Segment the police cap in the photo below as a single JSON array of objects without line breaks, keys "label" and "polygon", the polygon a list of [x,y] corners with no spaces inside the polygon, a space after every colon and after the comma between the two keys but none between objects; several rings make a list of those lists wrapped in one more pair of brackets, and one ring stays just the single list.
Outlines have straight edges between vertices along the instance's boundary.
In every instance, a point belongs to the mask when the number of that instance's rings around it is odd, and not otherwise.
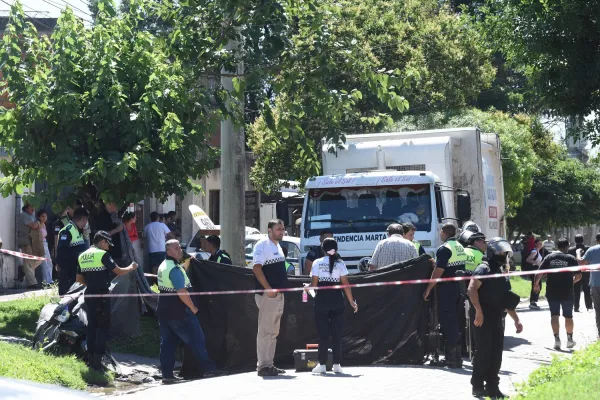
[{"label": "police cap", "polygon": [[114,246],[111,236],[105,231],[97,231],[94,237],[94,244],[96,244],[103,240],[106,240],[110,247]]}]

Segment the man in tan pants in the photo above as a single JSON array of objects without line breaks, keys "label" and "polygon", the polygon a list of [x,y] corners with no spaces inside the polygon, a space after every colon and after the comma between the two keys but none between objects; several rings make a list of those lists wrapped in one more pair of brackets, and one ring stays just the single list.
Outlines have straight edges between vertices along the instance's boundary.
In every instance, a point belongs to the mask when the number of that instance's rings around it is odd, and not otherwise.
[{"label": "man in tan pants", "polygon": [[[284,308],[284,293],[266,292],[254,296],[259,311],[257,340],[258,376],[274,376],[285,373],[285,370],[279,369],[274,366],[274,360],[277,338],[279,334],[280,323]],[[255,288],[261,290],[279,289],[287,287],[287,275],[284,255],[279,242],[283,239],[285,226],[281,220],[271,220],[268,225],[268,237],[258,242],[254,248],[253,261],[253,271],[255,275]]]},{"label": "man in tan pants", "polygon": [[[18,245],[21,252],[31,255],[33,254],[31,234],[31,231],[40,229],[40,225],[34,216],[34,209],[31,205],[27,204],[22,207],[22,212],[18,218]],[[33,260],[23,259],[23,271],[25,275],[26,283],[28,288],[33,288],[40,287],[35,277],[35,270],[41,263],[41,261]]]}]

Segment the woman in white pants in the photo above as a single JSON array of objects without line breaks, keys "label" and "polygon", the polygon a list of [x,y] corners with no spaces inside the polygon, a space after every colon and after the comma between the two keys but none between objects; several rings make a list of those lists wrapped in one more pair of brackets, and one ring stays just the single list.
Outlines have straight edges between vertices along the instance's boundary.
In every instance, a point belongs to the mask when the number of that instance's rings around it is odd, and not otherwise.
[{"label": "woman in white pants", "polygon": [[44,254],[45,260],[41,262],[40,266],[42,274],[42,281],[47,284],[53,284],[52,273],[52,261],[48,245],[47,238],[46,221],[47,223],[48,216],[45,210],[38,210],[37,217],[40,223],[40,228],[39,233],[40,237],[39,239],[43,244]]}]

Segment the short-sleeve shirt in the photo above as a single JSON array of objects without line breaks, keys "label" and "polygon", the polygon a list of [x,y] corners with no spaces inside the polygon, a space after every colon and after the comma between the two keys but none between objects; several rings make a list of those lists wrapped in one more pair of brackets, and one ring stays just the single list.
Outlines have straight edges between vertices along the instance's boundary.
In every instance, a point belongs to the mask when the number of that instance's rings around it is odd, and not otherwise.
[{"label": "short-sleeve shirt", "polygon": [[[253,265],[262,265],[262,270],[269,285],[275,289],[283,288],[287,287],[287,273],[285,263],[285,257],[280,245],[275,243],[268,238],[266,238],[261,240],[255,245],[253,253]],[[255,285],[256,289],[264,289],[257,279],[255,277]]]},{"label": "short-sleeve shirt", "polygon": [[[481,285],[478,291],[479,299],[484,316],[484,324],[489,317],[493,317],[496,319],[495,323],[499,323],[501,327],[501,320],[504,314],[504,297],[510,289],[510,284],[508,278],[496,278],[494,279],[480,279]],[[473,277],[482,276],[500,273],[500,270],[492,270],[487,262],[484,262],[477,267],[473,272]]]},{"label": "short-sleeve shirt", "polygon": [[[327,255],[314,261],[311,271],[311,275],[314,277],[318,277],[318,287],[326,286],[339,285],[341,282],[341,277],[349,275],[345,263],[339,258],[335,263],[332,271],[330,273],[330,256]],[[344,298],[342,289],[329,289],[327,290],[318,290],[315,299],[315,307],[326,308],[338,308],[343,307]]]},{"label": "short-sleeve shirt", "polygon": [[167,226],[163,223],[156,221],[152,222],[145,226],[144,231],[148,248],[149,253],[165,252],[166,236],[168,234],[171,232]]},{"label": "short-sleeve shirt", "polygon": [[[546,296],[549,301],[573,301],[573,272],[561,272],[559,273],[550,273],[547,277],[547,283]],[[567,267],[578,266],[577,260],[571,255],[558,251],[550,254],[544,259],[539,269],[545,271],[558,268],[563,268]]]},{"label": "short-sleeve shirt", "polygon": [[401,236],[395,234],[386,239],[383,240],[378,243],[374,251],[371,262],[377,269],[381,268],[418,257],[418,253],[414,244]]},{"label": "short-sleeve shirt", "polygon": [[[103,230],[108,232],[116,228],[119,224],[114,223],[110,214],[105,210],[98,214],[97,223],[97,230]],[[111,236],[113,244],[110,248],[109,252],[113,258],[118,259],[123,257],[121,245],[121,232],[118,232]]]},{"label": "short-sleeve shirt", "polygon": [[448,248],[444,246],[440,246],[436,253],[436,267],[439,268],[444,269],[444,274],[443,272],[442,277],[454,277],[456,268],[452,267],[448,267],[448,263],[452,255],[452,251]]},{"label": "short-sleeve shirt", "polygon": [[[588,249],[583,258],[585,260],[589,262],[589,264],[600,264],[600,245],[595,245]],[[600,270],[595,271],[590,271],[590,287],[600,287]]]},{"label": "short-sleeve shirt", "polygon": [[18,218],[18,245],[21,246],[31,245],[31,239],[30,235],[31,229],[28,225],[29,224],[36,221],[35,217],[23,211]]},{"label": "short-sleeve shirt", "polygon": [[169,277],[176,291],[177,290],[184,289],[185,287],[185,279],[182,271],[178,268],[173,268],[169,274]]},{"label": "short-sleeve shirt", "polygon": [[86,293],[93,294],[104,294],[109,292],[110,283],[112,279],[111,272],[115,269],[116,265],[110,253],[106,252],[102,258],[102,263],[106,269],[99,271],[86,271],[82,273],[79,264],[77,268],[77,273],[84,276],[86,284]]},{"label": "short-sleeve shirt", "polygon": [[324,257],[324,253],[321,246],[314,248],[307,254],[306,260],[309,261],[313,261],[313,263],[316,259]]}]

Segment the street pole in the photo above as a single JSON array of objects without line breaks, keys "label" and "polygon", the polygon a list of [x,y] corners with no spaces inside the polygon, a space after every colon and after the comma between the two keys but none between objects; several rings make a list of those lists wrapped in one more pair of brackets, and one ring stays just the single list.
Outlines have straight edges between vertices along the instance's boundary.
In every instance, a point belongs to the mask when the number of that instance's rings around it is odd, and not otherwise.
[{"label": "street pole", "polygon": [[[233,265],[245,266],[245,138],[243,125],[237,126],[230,117],[221,121],[221,179],[220,208],[221,242],[221,247],[229,253],[232,259]],[[229,93],[233,93],[233,75],[243,76],[243,64],[241,60],[237,65],[237,71],[229,71],[222,69],[221,84]],[[235,50],[238,44],[236,40],[231,40],[226,47],[230,50]],[[228,106],[229,110],[238,106],[235,102],[229,102]],[[243,97],[239,103],[243,108]],[[243,112],[243,109],[238,111]]]}]

